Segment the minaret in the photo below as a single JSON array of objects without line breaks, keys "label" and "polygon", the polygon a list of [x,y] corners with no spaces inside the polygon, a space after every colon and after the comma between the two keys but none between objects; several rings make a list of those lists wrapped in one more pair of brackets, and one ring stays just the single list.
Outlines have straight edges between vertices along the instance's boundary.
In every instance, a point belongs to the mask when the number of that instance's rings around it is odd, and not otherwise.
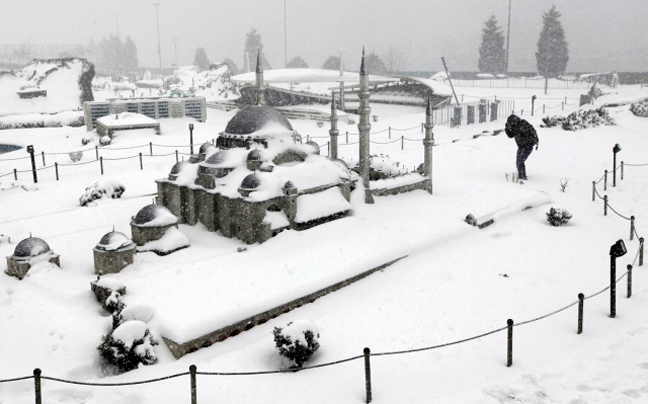
[{"label": "minaret", "polygon": [[340,77],[341,79],[339,85],[340,89],[339,106],[342,111],[345,111],[345,102],[344,83],[343,78],[344,74],[342,57],[342,53],[340,51],[340,62],[339,66],[340,70]]},{"label": "minaret", "polygon": [[265,105],[264,95],[263,80],[264,82],[263,75],[263,71],[261,63],[261,54],[259,49],[257,53],[256,74],[257,99],[256,105]]},{"label": "minaret", "polygon": [[329,136],[330,134],[330,148],[329,157],[332,161],[338,158],[338,138],[339,132],[337,128],[337,123],[338,119],[335,98],[332,91],[331,111]]},{"label": "minaret", "polygon": [[429,178],[429,184],[428,191],[431,195],[433,193],[432,180],[433,148],[434,144],[433,123],[433,115],[432,104],[429,98],[428,98],[426,110],[426,118],[424,126],[425,130],[425,138],[423,139],[424,151],[424,158],[423,175]]},{"label": "minaret", "polygon": [[368,76],[365,65],[365,51],[363,47],[360,71],[360,88],[358,93],[359,101],[359,121],[358,125],[359,135],[359,170],[362,180],[362,184],[365,190],[365,203],[371,204],[374,203],[373,197],[370,190],[370,128],[371,130],[369,100],[370,94],[368,90]]}]

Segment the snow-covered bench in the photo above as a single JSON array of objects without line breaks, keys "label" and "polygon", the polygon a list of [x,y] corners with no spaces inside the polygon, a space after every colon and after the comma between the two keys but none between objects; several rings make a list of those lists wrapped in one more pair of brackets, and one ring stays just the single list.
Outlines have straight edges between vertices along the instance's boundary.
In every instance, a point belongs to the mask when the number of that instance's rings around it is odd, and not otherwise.
[{"label": "snow-covered bench", "polygon": [[114,132],[118,130],[130,130],[150,128],[155,129],[156,134],[161,134],[159,122],[142,114],[123,112],[124,113],[113,114],[99,118],[96,122],[97,133],[102,136],[107,136],[112,137]]}]

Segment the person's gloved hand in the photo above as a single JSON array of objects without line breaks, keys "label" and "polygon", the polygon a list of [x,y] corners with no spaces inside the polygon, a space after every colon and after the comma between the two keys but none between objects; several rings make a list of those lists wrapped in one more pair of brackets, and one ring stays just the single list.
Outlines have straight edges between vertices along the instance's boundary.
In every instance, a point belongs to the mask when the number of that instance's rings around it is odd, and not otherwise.
[{"label": "person's gloved hand", "polygon": [[535,149],[537,151],[539,147],[539,143],[537,143]]}]

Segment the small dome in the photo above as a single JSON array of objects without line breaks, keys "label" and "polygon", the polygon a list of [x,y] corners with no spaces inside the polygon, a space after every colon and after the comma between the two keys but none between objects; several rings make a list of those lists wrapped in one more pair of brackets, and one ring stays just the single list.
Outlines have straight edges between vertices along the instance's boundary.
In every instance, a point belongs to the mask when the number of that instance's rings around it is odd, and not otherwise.
[{"label": "small dome", "polygon": [[30,237],[23,240],[16,245],[14,252],[14,257],[34,257],[39,255],[50,251],[49,245],[43,240],[39,238],[34,237]]},{"label": "small dome", "polygon": [[161,205],[152,204],[144,207],[138,212],[133,221],[134,225],[159,226],[163,226],[177,223],[177,218],[165,207]]},{"label": "small dome", "polygon": [[241,189],[247,189],[249,190],[258,188],[260,186],[261,182],[257,175],[253,173],[246,176],[243,180],[241,184]]},{"label": "small dome", "polygon": [[228,123],[225,130],[226,134],[244,135],[253,133],[261,129],[269,123],[276,122],[288,130],[293,131],[293,127],[283,114],[274,108],[263,105],[246,106],[235,115]]},{"label": "small dome", "polygon": [[314,141],[311,140],[311,141],[306,142],[306,144],[311,146],[315,149],[315,153],[318,154],[320,154],[320,148],[319,144]]},{"label": "small dome", "polygon": [[293,182],[289,180],[284,184],[284,188],[286,189],[295,188],[295,186]]},{"label": "small dome", "polygon": [[249,152],[247,156],[247,160],[248,162],[253,161],[262,161],[263,159],[263,154],[260,150],[256,149],[255,149],[250,152]]},{"label": "small dome", "polygon": [[211,143],[205,142],[207,143],[202,144],[199,149],[199,154],[206,154],[209,148],[213,147]]},{"label": "small dome", "polygon": [[215,165],[222,164],[225,160],[227,156],[227,153],[224,149],[213,154],[204,161],[204,164]]},{"label": "small dome", "polygon": [[112,231],[104,235],[96,246],[96,248],[100,250],[113,251],[126,247],[133,245],[133,243],[125,234],[116,231]]},{"label": "small dome", "polygon": [[170,172],[170,175],[176,175],[180,173],[182,171],[183,167],[190,163],[186,161],[180,161],[173,166]]}]

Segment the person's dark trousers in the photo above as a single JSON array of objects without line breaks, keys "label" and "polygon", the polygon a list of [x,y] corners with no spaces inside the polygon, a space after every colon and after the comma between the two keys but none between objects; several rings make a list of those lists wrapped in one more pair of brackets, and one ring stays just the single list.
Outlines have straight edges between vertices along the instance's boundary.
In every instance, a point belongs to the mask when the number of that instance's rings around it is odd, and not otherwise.
[{"label": "person's dark trousers", "polygon": [[527,179],[526,169],[525,162],[533,150],[533,145],[529,145],[527,146],[519,147],[517,151],[517,155],[516,164],[518,172],[518,178],[525,180]]}]

